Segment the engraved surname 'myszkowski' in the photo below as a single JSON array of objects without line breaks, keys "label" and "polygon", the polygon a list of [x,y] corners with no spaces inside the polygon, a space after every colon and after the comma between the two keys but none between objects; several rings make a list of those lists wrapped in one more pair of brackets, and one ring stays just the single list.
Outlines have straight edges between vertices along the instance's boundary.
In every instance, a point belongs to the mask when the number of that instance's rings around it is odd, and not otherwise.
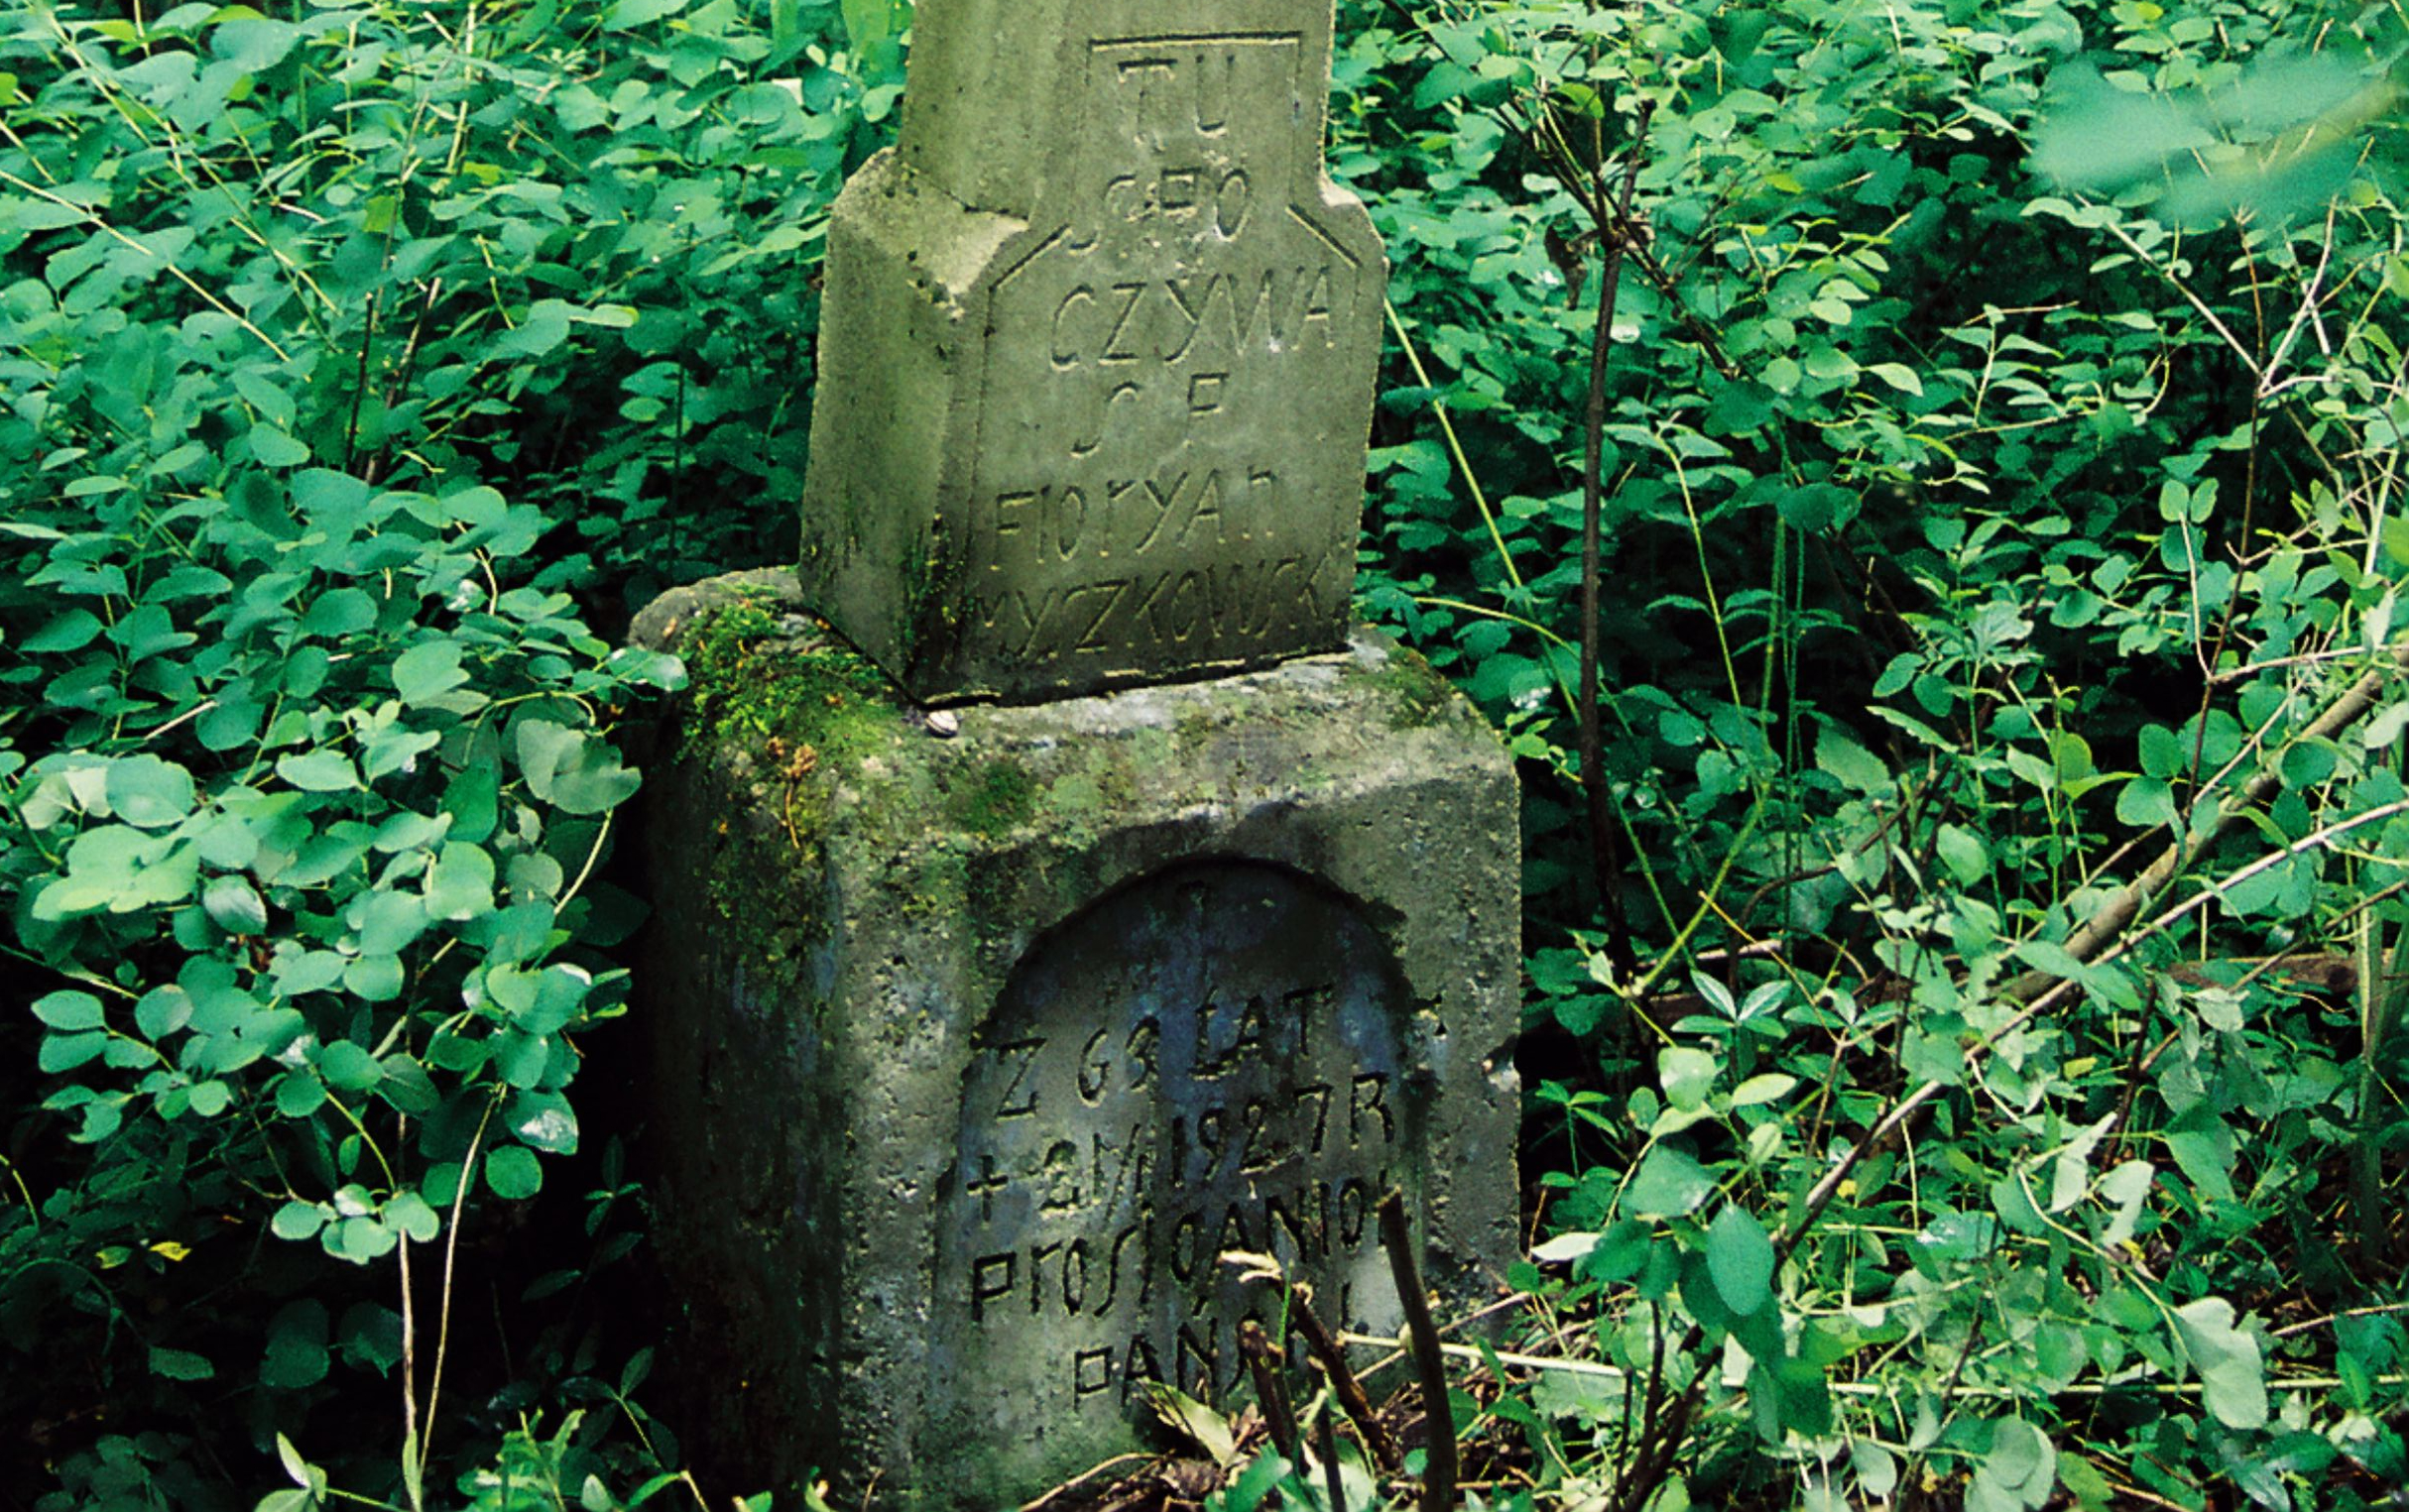
[{"label": "engraved surname 'myszkowski'", "polygon": [[1070,656],[1102,656],[1141,640],[1178,646],[1197,640],[1261,636],[1273,629],[1306,624],[1319,612],[1329,554],[1310,562],[1294,555],[1271,559],[1151,571],[1069,584],[1010,588],[973,597],[973,623],[997,644],[1030,663],[1048,663]]}]

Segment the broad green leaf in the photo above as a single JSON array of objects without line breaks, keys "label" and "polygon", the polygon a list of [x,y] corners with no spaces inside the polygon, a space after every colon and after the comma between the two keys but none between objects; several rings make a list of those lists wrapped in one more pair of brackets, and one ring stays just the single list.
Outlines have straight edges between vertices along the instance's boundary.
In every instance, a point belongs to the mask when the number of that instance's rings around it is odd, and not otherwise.
[{"label": "broad green leaf", "polygon": [[220,22],[210,33],[210,51],[248,73],[259,73],[282,61],[301,39],[301,28],[292,22],[267,19],[253,12]]},{"label": "broad green leaf", "polygon": [[1777,506],[1782,517],[1792,527],[1811,534],[1824,534],[1846,525],[1861,513],[1863,502],[1858,494],[1833,484],[1812,484],[1780,494]]},{"label": "broad green leaf", "polygon": [[492,857],[478,846],[456,840],[444,843],[426,880],[425,910],[434,920],[463,921],[493,912],[496,870]]},{"label": "broad green leaf", "polygon": [[341,980],[345,961],[337,951],[319,949],[283,953],[278,956],[272,973],[278,994],[290,997],[326,989]]},{"label": "broad green leaf", "polygon": [[2080,1202],[2091,1185],[2091,1159],[2109,1130],[2114,1118],[2108,1117],[2095,1122],[2064,1146],[2053,1160],[2049,1206],[2051,1214],[2063,1214]]},{"label": "broad green leaf", "polygon": [[135,1009],[136,1028],[147,1038],[156,1043],[182,1029],[191,1020],[194,1004],[191,996],[181,986],[170,986],[154,989],[138,1000]]},{"label": "broad green leaf", "polygon": [[1727,1204],[1706,1232],[1706,1248],[1711,1278],[1726,1307],[1739,1317],[1754,1314],[1770,1302],[1775,1253],[1770,1238],[1756,1219],[1736,1204]]},{"label": "broad green leaf", "polygon": [[378,1096],[396,1110],[412,1116],[423,1116],[435,1110],[441,1104],[441,1096],[422,1065],[405,1051],[386,1055],[381,1064],[383,1075],[376,1089]]},{"label": "broad green leaf", "polygon": [[574,761],[583,741],[582,733],[550,720],[530,718],[519,720],[513,728],[514,748],[518,762],[530,790],[540,801],[549,801],[554,776],[564,761]]},{"label": "broad green leaf", "polygon": [[111,810],[124,822],[146,829],[156,829],[179,823],[190,814],[196,798],[193,776],[183,767],[152,756],[144,755],[113,760],[107,768],[106,789]]},{"label": "broad green leaf", "polygon": [[344,969],[341,978],[344,989],[368,1002],[388,1002],[399,998],[407,984],[407,976],[397,954],[378,954],[363,957],[350,963]]},{"label": "broad green leaf", "polygon": [[54,654],[69,652],[82,648],[100,636],[103,628],[101,620],[88,610],[74,608],[60,612],[44,624],[42,628],[19,642],[19,649],[32,654]]},{"label": "broad green leaf", "polygon": [[375,889],[357,896],[345,911],[345,920],[357,933],[357,949],[363,957],[394,956],[409,948],[430,926],[426,898],[415,893],[393,889]]},{"label": "broad green leaf", "polygon": [[2084,963],[2060,943],[2039,939],[2030,939],[2018,943],[2014,948],[2014,954],[2032,969],[2050,976],[2068,980],[2082,981],[2088,973]]},{"label": "broad green leaf", "polygon": [[301,619],[301,629],[307,634],[334,639],[341,639],[367,630],[375,624],[377,615],[376,600],[363,590],[356,588],[341,588],[319,595]]},{"label": "broad green leaf", "polygon": [[498,1196],[511,1200],[521,1200],[533,1197],[542,1187],[542,1173],[538,1158],[533,1151],[519,1145],[506,1145],[491,1152],[486,1158],[485,1169],[487,1184]]},{"label": "broad green leaf", "polygon": [[1694,1109],[1704,1105],[1720,1068],[1714,1056],[1698,1049],[1675,1046],[1660,1051],[1658,1057],[1658,1074],[1669,1104],[1677,1109]]},{"label": "broad green leaf", "polygon": [[[316,1384],[328,1373],[328,1314],[323,1304],[311,1299],[287,1304],[272,1318],[260,1378],[263,1384],[278,1390],[301,1390]],[[295,1469],[290,1459],[287,1468]]]},{"label": "broad green leaf", "polygon": [[296,1068],[278,1080],[274,1101],[279,1114],[288,1118],[303,1118],[314,1112],[326,1103],[327,1096],[324,1084],[305,1068]]},{"label": "broad green leaf", "polygon": [[2235,1328],[2233,1305],[2222,1297],[2205,1297],[2175,1309],[2176,1334],[2202,1382],[2205,1399],[2212,1414],[2229,1429],[2252,1430],[2265,1427],[2269,1416],[2262,1354],[2256,1338]]},{"label": "broad green leaf", "polygon": [[384,1219],[388,1225],[413,1242],[424,1243],[433,1240],[441,1231],[441,1217],[417,1191],[406,1191],[395,1197],[384,1209]]},{"label": "broad green leaf", "polygon": [[574,1154],[578,1145],[579,1129],[574,1111],[566,1099],[555,1093],[520,1093],[513,1099],[508,1115],[510,1126],[523,1142],[536,1149],[554,1154]]},{"label": "broad green leaf", "polygon": [[1597,1247],[1601,1235],[1593,1231],[1570,1231],[1550,1238],[1533,1247],[1529,1257],[1536,1264],[1568,1264],[1584,1259]]},{"label": "broad green leaf", "polygon": [[37,1000],[32,1006],[36,1018],[55,1031],[71,1032],[104,1029],[106,1021],[103,1006],[99,999],[86,992],[70,989],[55,991]]},{"label": "broad green leaf", "polygon": [[2103,1198],[2115,1206],[2115,1213],[2101,1237],[2102,1244],[2111,1249],[2132,1240],[2142,1208],[2153,1185],[2155,1168],[2149,1161],[2133,1160],[2119,1165],[2101,1179],[2099,1191]]},{"label": "broad green leaf", "polygon": [[316,1067],[329,1086],[341,1092],[361,1092],[373,1088],[383,1077],[382,1065],[365,1048],[350,1040],[337,1040],[320,1047],[313,1058]]},{"label": "broad green leaf", "polygon": [[492,765],[482,763],[463,768],[450,779],[441,801],[441,811],[452,819],[451,836],[465,843],[481,844],[491,836],[499,820],[499,776]]},{"label": "broad green leaf", "polygon": [[2137,828],[2154,828],[2175,823],[2180,817],[2171,787],[2164,780],[2147,776],[2138,776],[2124,782],[2118,790],[2115,812],[2118,823]]},{"label": "broad green leaf", "polygon": [[2402,732],[2409,732],[2409,700],[2381,711],[2358,732],[2358,742],[2371,752],[2379,752],[2402,741]]},{"label": "broad green leaf", "polygon": [[457,640],[435,639],[413,646],[396,659],[393,670],[397,692],[405,704],[415,708],[430,706],[470,680],[469,675],[462,667],[463,648]]},{"label": "broad green leaf", "polygon": [[369,1265],[385,1258],[399,1245],[401,1235],[374,1217],[347,1218],[330,1227],[321,1238],[321,1244],[331,1253],[356,1265]]},{"label": "broad green leaf", "polygon": [[356,790],[362,785],[356,768],[348,756],[340,752],[323,748],[306,753],[287,756],[277,761],[278,774],[294,786],[309,792],[334,792]]},{"label": "broad green leaf", "polygon": [[269,918],[265,901],[247,878],[236,873],[213,877],[203,888],[202,898],[204,909],[215,923],[229,934],[239,936],[259,935],[266,930]]},{"label": "broad green leaf", "polygon": [[1733,1093],[1732,1105],[1736,1108],[1779,1102],[1799,1086],[1796,1078],[1782,1073],[1767,1073],[1752,1077],[1742,1083]]},{"label": "broad green leaf", "polygon": [[277,426],[264,422],[253,424],[247,435],[252,454],[262,465],[282,469],[302,466],[312,460],[309,448]]},{"label": "broad green leaf", "polygon": [[1987,848],[1980,836],[1966,827],[1954,824],[1944,824],[1936,836],[1936,852],[1960,886],[1971,887],[1989,873],[1991,863]]},{"label": "broad green leaf", "polygon": [[2060,785],[2071,785],[2092,776],[2097,769],[2089,743],[2072,731],[2050,731],[2048,743],[2055,775]]},{"label": "broad green leaf", "polygon": [[1680,1217],[1692,1212],[1715,1188],[1714,1178],[1693,1158],[1662,1144],[1650,1148],[1624,1191],[1624,1206],[1634,1216],[1652,1219]]},{"label": "broad green leaf", "polygon": [[1993,1422],[1988,1454],[1981,1460],[1967,1499],[1969,1512],[1976,1512],[1977,1507],[2006,1509],[2037,1509],[2047,1504],[2056,1485],[2058,1455],[2048,1438],[2032,1425],[2012,1417]]},{"label": "broad green leaf", "polygon": [[[534,358],[545,356],[561,345],[570,335],[571,306],[559,299],[542,299],[536,302],[518,325],[493,341],[486,350],[494,358]],[[629,3],[644,4],[649,0],[625,0]]]},{"label": "broad green leaf", "polygon": [[37,1056],[37,1067],[45,1074],[55,1075],[74,1070],[99,1058],[108,1049],[109,1037],[104,1033],[48,1034],[42,1041]]},{"label": "broad green leaf", "polygon": [[2050,1230],[2017,1173],[2009,1172],[1989,1184],[1990,1206],[2001,1221],[2016,1232],[2031,1236],[2043,1236]]},{"label": "broad green leaf", "polygon": [[1207,1453],[1218,1467],[1227,1470],[1244,1461],[1228,1421],[1220,1414],[1167,1385],[1151,1380],[1143,1383],[1155,1413],[1172,1430]]},{"label": "broad green leaf", "polygon": [[1866,370],[1892,388],[1914,397],[1921,397],[1924,392],[1922,382],[1914,370],[1902,364],[1892,363],[1869,364]]},{"label": "broad green leaf", "polygon": [[2169,1129],[2164,1138],[2176,1165],[2193,1184],[2218,1202],[2236,1202],[2237,1194],[2232,1182],[2232,1171],[2236,1156],[2236,1144],[2230,1128],[2213,1113],[2196,1107],[2176,1127]]},{"label": "broad green leaf", "polygon": [[290,1240],[304,1240],[314,1237],[324,1225],[329,1215],[321,1205],[293,1199],[280,1207],[271,1221],[271,1229],[278,1237]]},{"label": "broad green leaf", "polygon": [[1815,760],[1819,768],[1836,778],[1847,788],[1866,794],[1877,794],[1889,791],[1893,784],[1890,772],[1880,760],[1838,726],[1826,725],[1818,737]]},{"label": "broad green leaf", "polygon": [[588,732],[569,729],[548,720],[521,720],[516,727],[516,750],[531,793],[567,813],[580,816],[605,813],[633,794],[641,782],[638,774],[626,768],[614,747]]},{"label": "broad green leaf", "polygon": [[856,52],[865,52],[887,41],[893,33],[897,17],[896,0],[841,0],[841,14],[851,45]]},{"label": "broad green leaf", "polygon": [[610,31],[626,31],[667,18],[684,9],[689,0],[617,0],[604,15],[604,29]]},{"label": "broad green leaf", "polygon": [[215,1376],[215,1368],[207,1357],[198,1353],[154,1345],[149,1352],[149,1364],[153,1373],[167,1379],[185,1382],[208,1380]]}]

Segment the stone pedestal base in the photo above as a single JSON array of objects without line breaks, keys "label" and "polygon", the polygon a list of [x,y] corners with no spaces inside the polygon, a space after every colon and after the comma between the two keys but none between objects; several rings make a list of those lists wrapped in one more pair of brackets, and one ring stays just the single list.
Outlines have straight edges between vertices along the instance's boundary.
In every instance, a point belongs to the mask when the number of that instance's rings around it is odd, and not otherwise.
[{"label": "stone pedestal base", "polygon": [[645,843],[657,913],[639,977],[659,1240],[683,1320],[665,1359],[690,1392],[681,1423],[728,1486],[788,1488],[816,1468],[850,1507],[872,1482],[888,1505],[1010,1506],[1142,1441],[1148,1378],[1219,1397],[1235,1386],[1239,1320],[1274,1316],[1275,1296],[1219,1259],[1228,1250],[1268,1254],[1312,1283],[1326,1319],[1392,1334],[1398,1317],[1372,1211],[1386,1187],[1404,1190],[1434,1285],[1464,1301],[1490,1296],[1516,1244],[1517,820],[1510,763],[1474,712],[1419,660],[1367,634],[1348,650],[1236,677],[1024,707],[970,707],[926,718],[898,705],[861,663],[814,633],[785,574],[750,574],[670,595],[642,617],[639,638],[686,655],[696,683],[652,771]]}]

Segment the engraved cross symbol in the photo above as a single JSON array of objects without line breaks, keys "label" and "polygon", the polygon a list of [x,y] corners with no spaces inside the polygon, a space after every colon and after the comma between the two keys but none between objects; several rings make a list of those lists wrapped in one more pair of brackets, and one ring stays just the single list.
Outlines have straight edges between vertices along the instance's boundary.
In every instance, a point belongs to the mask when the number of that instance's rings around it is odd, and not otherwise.
[{"label": "engraved cross symbol", "polygon": [[981,1202],[981,1221],[992,1221],[994,1193],[1010,1187],[1010,1179],[998,1173],[995,1158],[991,1153],[980,1157],[983,1170],[982,1177],[967,1184],[964,1189],[967,1195],[975,1196]]}]

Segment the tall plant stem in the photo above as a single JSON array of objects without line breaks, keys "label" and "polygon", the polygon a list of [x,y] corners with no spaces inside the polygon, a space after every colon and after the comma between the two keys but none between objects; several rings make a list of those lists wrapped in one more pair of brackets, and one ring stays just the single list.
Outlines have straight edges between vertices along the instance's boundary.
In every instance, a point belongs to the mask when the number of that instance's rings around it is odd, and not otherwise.
[{"label": "tall plant stem", "polygon": [[2384,1272],[2389,1248],[2381,1165],[2382,1105],[2388,1088],[2383,1069],[2392,1052],[2391,1041],[2409,994],[2409,981],[2403,978],[2400,947],[2388,952],[2381,948],[2381,923],[2372,911],[2362,916],[2358,926],[2358,989],[2361,1023],[2361,1049],[2351,1165],[2352,1204],[2360,1265],[2370,1277]]},{"label": "tall plant stem", "polygon": [[[1494,509],[1470,463],[1450,412],[1443,402],[1432,400],[1432,408],[1458,472],[1487,527],[1505,575],[1518,597],[1527,585],[1506,544]],[[1428,368],[1393,303],[1383,303],[1391,330],[1419,385],[1426,390],[1436,390]],[[1648,857],[1636,849],[1636,840],[1617,810],[1615,820],[1633,841],[1635,868],[1667,928],[1677,925],[1677,918],[1663,892]],[[1556,657],[1544,658],[1557,691],[1578,722],[1581,701],[1579,693],[1568,684]],[[1470,612],[1520,621],[1515,617],[1467,606],[1457,606]],[[1541,628],[1541,639],[1556,640]]]},{"label": "tall plant stem", "polygon": [[1604,435],[1608,409],[1607,378],[1612,354],[1614,317],[1626,252],[1634,239],[1632,209],[1641,159],[1654,105],[1642,103],[1623,172],[1619,200],[1614,198],[1603,154],[1590,179],[1587,205],[1597,230],[1602,261],[1600,293],[1592,344],[1584,437],[1581,641],[1579,683],[1580,762],[1597,892],[1608,927],[1606,946],[1609,959],[1626,982],[1637,975],[1637,957],[1619,887],[1625,870],[1611,794],[1604,771],[1600,682],[1602,598],[1602,521],[1604,494]]}]

